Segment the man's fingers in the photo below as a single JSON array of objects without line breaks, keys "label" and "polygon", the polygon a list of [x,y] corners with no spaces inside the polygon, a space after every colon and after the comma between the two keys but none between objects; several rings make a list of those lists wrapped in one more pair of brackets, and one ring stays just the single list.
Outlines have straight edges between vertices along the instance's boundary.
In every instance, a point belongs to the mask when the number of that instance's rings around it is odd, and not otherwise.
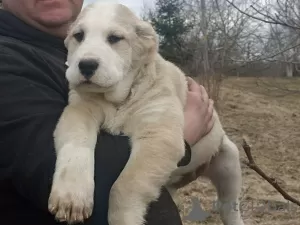
[{"label": "man's fingers", "polygon": [[214,125],[215,120],[214,117],[212,117],[207,126],[207,134],[211,131]]},{"label": "man's fingers", "polygon": [[211,99],[209,99],[208,113],[207,114],[209,117],[210,120],[213,115],[214,105],[214,101]]},{"label": "man's fingers", "polygon": [[208,106],[206,115],[205,120],[206,122],[210,121],[213,115],[213,111],[214,109],[213,104],[214,106],[214,101],[211,99],[209,99],[208,102]]},{"label": "man's fingers", "polygon": [[187,77],[188,87],[189,91],[194,92],[200,91],[200,85],[193,79],[189,77]]},{"label": "man's fingers", "polygon": [[207,132],[208,134],[211,130],[214,124],[215,120],[213,116],[213,112],[214,108],[213,106],[214,104],[213,100],[209,99],[209,105],[207,115],[208,116],[207,119]]},{"label": "man's fingers", "polygon": [[190,77],[186,77],[188,88],[189,91],[190,89],[190,87],[192,82]]},{"label": "man's fingers", "polygon": [[208,101],[209,98],[205,88],[201,85],[200,87],[201,91],[202,100],[205,102],[209,102]]}]

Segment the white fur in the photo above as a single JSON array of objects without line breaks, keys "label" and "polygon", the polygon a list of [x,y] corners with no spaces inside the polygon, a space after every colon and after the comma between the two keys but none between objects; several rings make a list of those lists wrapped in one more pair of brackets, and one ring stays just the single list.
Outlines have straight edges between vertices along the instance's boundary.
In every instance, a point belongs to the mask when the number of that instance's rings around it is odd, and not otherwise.
[{"label": "white fur", "polygon": [[[227,138],[215,111],[214,115],[216,122],[211,132],[197,143],[192,149],[192,161],[188,166],[177,168],[177,164],[185,154],[183,133],[184,119],[183,109],[185,105],[187,88],[185,76],[176,66],[166,61],[157,52],[157,36],[150,24],[140,20],[127,8],[118,4],[110,4],[96,3],[85,8],[71,28],[65,42],[69,51],[67,77],[70,84],[69,104],[65,109],[60,119],[54,134],[57,154],[57,160],[53,183],[49,201],[49,209],[59,221],[79,222],[90,216],[93,208],[94,177],[94,150],[99,129],[106,130],[114,134],[124,133],[129,136],[132,143],[132,151],[128,162],[112,188],[110,193],[108,219],[110,225],[142,225],[149,203],[157,199],[160,193],[161,186],[165,185],[173,192],[173,184],[179,180],[185,174],[193,171],[200,165],[211,162],[204,174],[211,179],[216,186],[220,202],[224,205],[229,201],[238,202],[241,183],[241,174],[237,147]],[[100,65],[91,79],[92,84],[83,84],[84,78],[78,69],[78,62],[85,57],[100,61]],[[223,207],[220,212],[224,225],[243,225],[239,211],[230,210]],[[110,44],[106,39],[112,33],[122,35],[125,39],[115,44]],[[84,40],[78,43],[73,36],[81,28],[85,34]]]}]

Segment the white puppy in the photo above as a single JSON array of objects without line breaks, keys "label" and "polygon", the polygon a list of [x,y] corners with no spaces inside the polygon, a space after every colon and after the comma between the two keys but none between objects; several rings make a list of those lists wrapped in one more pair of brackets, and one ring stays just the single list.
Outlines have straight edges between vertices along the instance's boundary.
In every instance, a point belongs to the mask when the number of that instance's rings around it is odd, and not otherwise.
[{"label": "white puppy", "polygon": [[[215,111],[214,115],[216,122],[211,132],[192,148],[192,159],[188,166],[177,167],[185,152],[183,132],[184,122],[184,108],[186,99],[187,85],[185,75],[174,65],[164,60],[158,53],[157,35],[149,23],[140,20],[124,5],[96,3],[85,8],[71,28],[65,41],[68,51],[68,68],[66,74],[70,87],[69,102],[60,119],[54,134],[57,157],[56,168],[51,193],[49,199],[49,209],[60,221],[80,222],[91,215],[93,207],[94,181],[94,150],[99,128],[114,134],[124,133],[130,137],[132,144],[132,150],[128,163],[113,186],[110,193],[108,219],[110,225],[142,225],[148,205],[159,197],[161,187],[165,185],[173,192],[172,184],[180,179],[183,174],[196,170],[199,165],[210,162],[204,174],[211,179],[217,189],[219,200],[224,207],[228,202],[237,203],[241,185],[241,176],[238,149],[227,137]],[[239,210],[228,205],[220,210],[223,222],[227,225],[243,225]]]}]

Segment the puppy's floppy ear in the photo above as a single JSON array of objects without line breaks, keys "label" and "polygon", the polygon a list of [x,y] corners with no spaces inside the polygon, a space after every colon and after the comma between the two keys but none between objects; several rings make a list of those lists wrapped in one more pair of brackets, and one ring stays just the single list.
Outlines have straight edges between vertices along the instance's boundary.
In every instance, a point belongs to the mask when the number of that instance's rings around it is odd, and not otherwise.
[{"label": "puppy's floppy ear", "polygon": [[70,32],[68,32],[67,36],[64,40],[64,44],[66,48],[67,48],[71,37]]},{"label": "puppy's floppy ear", "polygon": [[92,3],[88,5],[80,12],[75,21],[73,21],[69,27],[67,34],[67,36],[64,41],[65,48],[66,47],[68,47],[68,45],[72,36],[73,33],[76,26],[78,26],[80,20],[82,20],[88,11],[94,7],[95,3]]},{"label": "puppy's floppy ear", "polygon": [[67,36],[64,41],[65,48],[66,47],[68,47],[68,45],[72,36],[73,33],[76,26],[78,26],[80,20],[83,18],[87,11],[93,7],[94,3],[93,3],[89,5],[84,8],[77,17],[76,20],[71,23],[67,32]]},{"label": "puppy's floppy ear", "polygon": [[136,33],[139,37],[146,38],[151,38],[156,34],[153,28],[149,22],[143,21],[141,20],[136,24],[135,29]]},{"label": "puppy's floppy ear", "polygon": [[146,54],[151,57],[150,58],[155,55],[155,54],[158,50],[158,37],[156,33],[151,24],[145,21],[139,20],[135,27],[135,31],[137,36],[139,40],[140,46],[138,47],[142,48],[139,50],[142,50],[142,54],[145,54],[146,51]]},{"label": "puppy's floppy ear", "polygon": [[73,22],[69,27],[69,29],[68,29],[66,38],[64,40],[64,44],[66,48],[67,48],[71,38],[73,30],[75,26],[75,24],[77,21]]}]

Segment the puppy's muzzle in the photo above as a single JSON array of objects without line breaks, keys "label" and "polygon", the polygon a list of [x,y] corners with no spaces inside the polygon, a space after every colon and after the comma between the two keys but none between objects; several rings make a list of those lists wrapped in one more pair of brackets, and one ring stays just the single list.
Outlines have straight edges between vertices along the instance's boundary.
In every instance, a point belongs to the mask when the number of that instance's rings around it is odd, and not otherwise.
[{"label": "puppy's muzzle", "polygon": [[95,74],[95,72],[99,66],[99,62],[97,60],[91,59],[83,59],[85,60],[81,60],[78,65],[80,71],[83,77],[88,80]]}]

